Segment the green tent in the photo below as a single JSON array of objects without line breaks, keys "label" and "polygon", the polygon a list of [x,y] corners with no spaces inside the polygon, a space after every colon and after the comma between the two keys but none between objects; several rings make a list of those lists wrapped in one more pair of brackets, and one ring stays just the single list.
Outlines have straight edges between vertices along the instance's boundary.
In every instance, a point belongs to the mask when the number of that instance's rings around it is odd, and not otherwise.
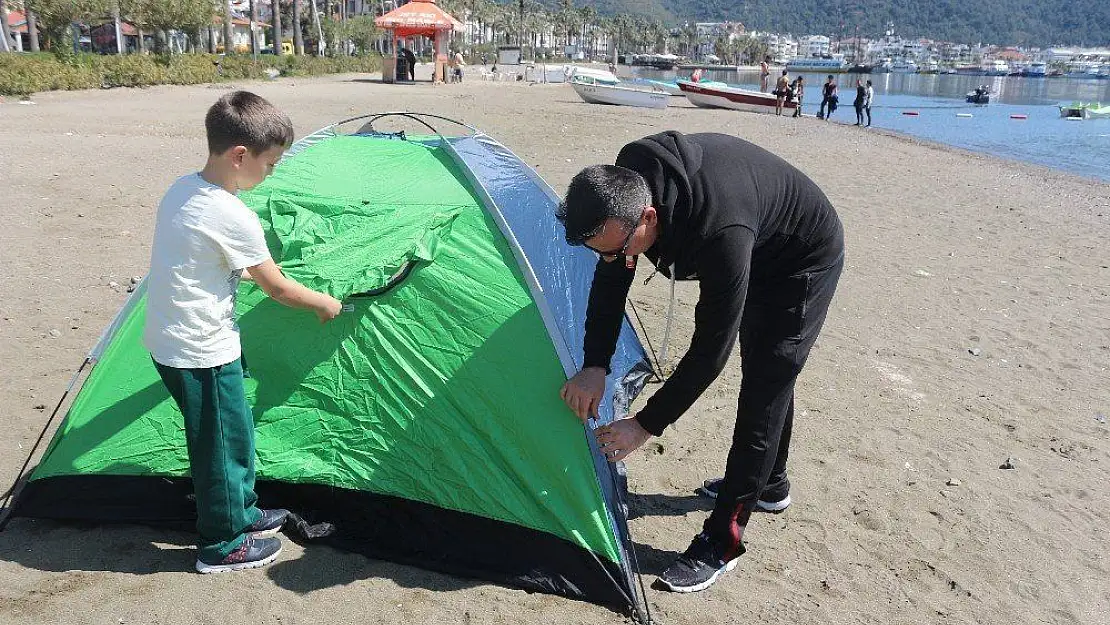
[{"label": "green tent", "polygon": [[[242,198],[261,218],[273,256],[288,276],[345,301],[344,314],[323,326],[311,314],[278,305],[251,283],[241,285],[237,301],[249,395],[256,419],[258,490],[263,505],[288,508],[311,521],[327,521],[335,530],[319,542],[377,557],[639,611],[642,606],[627,528],[623,476],[599,454],[594,438],[562,404],[557,389],[579,366],[588,286],[596,256],[566,245],[553,211],[557,197],[541,179],[504,146],[471,128],[453,137],[379,132],[382,115],[339,122],[296,143],[270,178]],[[93,365],[43,456],[15,496],[11,516],[145,523],[187,523],[194,514],[181,418],[141,343],[146,291],[141,283],[85,362]],[[651,372],[641,345],[626,320],[613,364],[602,422],[621,417]],[[404,114],[431,127],[442,118]]]}]

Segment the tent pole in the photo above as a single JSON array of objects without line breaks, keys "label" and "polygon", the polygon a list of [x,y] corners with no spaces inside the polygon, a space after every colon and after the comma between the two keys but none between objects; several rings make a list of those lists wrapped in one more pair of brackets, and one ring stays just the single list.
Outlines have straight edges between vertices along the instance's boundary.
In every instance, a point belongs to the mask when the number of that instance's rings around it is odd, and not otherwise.
[{"label": "tent pole", "polygon": [[0,531],[4,530],[10,520],[10,516],[19,493],[25,484],[24,475],[36,451],[41,443],[67,397],[72,391],[81,374],[92,360],[91,356],[86,358],[73,376],[39,435],[17,475],[12,487],[2,495],[3,499],[0,508]]}]

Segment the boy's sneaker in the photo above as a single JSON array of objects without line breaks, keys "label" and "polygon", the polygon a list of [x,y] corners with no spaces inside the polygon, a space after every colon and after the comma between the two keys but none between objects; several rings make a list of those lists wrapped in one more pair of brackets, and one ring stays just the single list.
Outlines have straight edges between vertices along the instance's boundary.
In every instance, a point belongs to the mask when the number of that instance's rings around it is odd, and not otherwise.
[{"label": "boy's sneaker", "polygon": [[[781,483],[772,488],[765,489],[760,498],[756,503],[756,510],[776,514],[783,512],[791,505],[791,499],[789,493],[789,481],[784,479]],[[717,498],[723,478],[706,479],[701,487],[697,489],[697,493],[713,499]]]},{"label": "boy's sneaker", "polygon": [[704,534],[698,534],[685,552],[670,566],[664,571],[659,580],[669,591],[685,593],[696,592],[706,589],[716,581],[720,575],[735,568],[744,549],[741,544],[736,558],[725,561],[720,548],[716,547]]},{"label": "boy's sneaker", "polygon": [[281,542],[278,538],[255,538],[248,533],[241,546],[223,559],[216,562],[206,562],[198,557],[195,567],[198,572],[204,574],[259,568],[269,564],[276,560],[282,549]]},{"label": "boy's sneaker", "polygon": [[253,524],[247,528],[246,532],[255,538],[265,538],[273,536],[279,533],[289,514],[288,510],[282,509],[275,509],[269,510],[263,509],[261,517]]}]

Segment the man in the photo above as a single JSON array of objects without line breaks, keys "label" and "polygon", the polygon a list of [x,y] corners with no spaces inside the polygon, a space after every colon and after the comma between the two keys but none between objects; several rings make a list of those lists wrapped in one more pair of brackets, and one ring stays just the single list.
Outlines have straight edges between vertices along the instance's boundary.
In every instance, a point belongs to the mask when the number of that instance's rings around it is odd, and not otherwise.
[{"label": "man", "polygon": [[760,91],[766,93],[768,90],[770,71],[769,65],[770,57],[765,57],[760,64]]},{"label": "man", "polygon": [[832,114],[838,106],[838,102],[837,85],[833,76],[831,74],[827,76],[827,81],[822,87],[822,100],[817,118],[822,118],[827,121],[830,119]]},{"label": "man", "polygon": [[742,535],[753,510],[783,511],[790,503],[786,466],[794,409],[794,384],[821,329],[843,266],[843,231],[835,211],[817,185],[788,163],[755,145],[727,135],[666,132],[631,143],[621,150],[614,166],[589,166],[574,177],[558,210],[569,243],[585,245],[602,256],[595,269],[587,311],[583,369],[565,384],[560,394],[579,418],[596,417],[639,254],[643,254],[668,278],[700,280],[693,342],[671,376],[635,417],[619,420],[596,430],[600,448],[611,462],[620,461],[678,419],[723,370],[739,335],[743,370],[735,430],[723,480],[706,481],[706,489],[717,498],[714,510],[683,555],[661,575],[661,581],[671,590],[688,593],[709,587],[720,574],[734,567],[743,550]]}]

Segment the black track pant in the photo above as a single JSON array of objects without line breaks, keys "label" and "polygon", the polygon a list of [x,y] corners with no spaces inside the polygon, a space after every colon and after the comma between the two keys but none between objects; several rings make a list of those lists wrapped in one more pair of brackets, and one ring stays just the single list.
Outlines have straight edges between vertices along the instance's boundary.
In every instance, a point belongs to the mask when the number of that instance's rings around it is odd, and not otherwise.
[{"label": "black track pant", "polygon": [[740,333],[743,378],[739,397],[737,419],[725,472],[714,510],[706,521],[703,530],[714,543],[724,548],[729,559],[740,553],[744,527],[755,503],[767,487],[785,486],[787,460],[794,413],[794,392],[795,382],[823,325],[843,267],[842,257],[830,267],[794,275],[782,280],[753,281],[749,287]]}]

